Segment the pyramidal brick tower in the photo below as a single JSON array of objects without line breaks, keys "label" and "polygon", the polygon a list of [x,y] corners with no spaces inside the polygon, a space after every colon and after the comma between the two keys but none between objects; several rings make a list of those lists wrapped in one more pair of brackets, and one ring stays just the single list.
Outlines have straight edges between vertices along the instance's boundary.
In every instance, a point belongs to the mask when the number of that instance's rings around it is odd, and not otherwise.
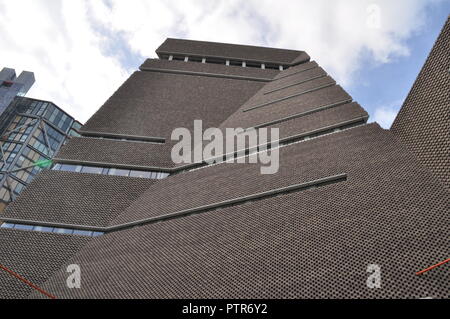
[{"label": "pyramidal brick tower", "polygon": [[[168,39],[157,49],[158,59],[148,59],[105,103],[82,128],[81,137],[75,137],[59,152],[54,169],[43,172],[1,216],[4,223],[0,231],[0,263],[59,298],[448,298],[448,266],[439,267],[419,277],[415,273],[448,258],[449,215],[448,210],[449,193],[441,181],[448,180],[448,164],[439,153],[446,147],[440,135],[448,133],[448,118],[439,115],[448,109],[448,67],[449,21],[391,132],[374,123],[367,125],[367,112],[315,62],[305,52],[229,44]],[[205,128],[279,128],[280,169],[277,174],[262,175],[258,164],[175,164],[171,159],[173,129],[183,127],[192,130],[195,120],[202,120]],[[5,298],[46,298],[6,272],[0,271],[0,297]],[[68,265],[78,265],[82,273],[82,289],[71,289],[66,285]],[[373,269],[380,270],[381,287],[368,284]]]}]

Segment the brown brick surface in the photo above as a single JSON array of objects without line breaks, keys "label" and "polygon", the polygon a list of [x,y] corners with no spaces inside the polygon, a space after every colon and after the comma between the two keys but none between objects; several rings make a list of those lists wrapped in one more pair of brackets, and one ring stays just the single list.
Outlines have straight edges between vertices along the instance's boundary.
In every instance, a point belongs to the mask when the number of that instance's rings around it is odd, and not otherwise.
[{"label": "brown brick surface", "polygon": [[172,167],[174,164],[170,156],[172,144],[169,140],[166,144],[159,144],[123,141],[92,138],[73,138],[70,143],[64,146],[57,155],[58,158],[69,160],[118,164],[125,165],[130,165],[154,167]]},{"label": "brown brick surface", "polygon": [[[291,76],[272,81],[265,86],[264,92],[266,92],[282,88],[286,86],[291,85],[317,77],[322,76],[327,76],[326,72],[320,67],[315,67],[315,68],[307,70],[303,72],[294,74]],[[288,71],[284,71],[278,74],[283,74]]]},{"label": "brown brick surface", "polygon": [[55,171],[44,171],[26,189],[18,199],[9,206],[1,216],[16,219],[34,220],[48,222],[97,226],[105,226],[144,192],[148,187],[157,182],[156,180],[87,174]]},{"label": "brown brick surface", "polygon": [[[31,283],[40,287],[51,274],[58,270],[75,252],[81,249],[92,238],[86,237],[61,235],[57,234],[40,233],[14,230],[8,229],[0,229],[0,241],[1,245],[0,254],[0,264],[23,277]],[[0,269],[0,299],[12,299],[25,298],[33,292],[33,289],[4,271]],[[37,297],[48,298],[39,293]]]},{"label": "brown brick surface", "polygon": [[313,68],[319,67],[318,66],[318,64],[314,61],[310,61],[312,62],[303,63],[296,66],[290,68],[279,73],[275,78],[275,80],[280,81],[285,78],[304,72]]},{"label": "brown brick surface", "polygon": [[425,64],[412,88],[391,129],[395,136],[399,138],[418,159],[425,166],[439,179],[446,189],[450,191],[450,70],[450,17],[446,23]]},{"label": "brown brick surface", "polygon": [[148,72],[135,72],[104,105],[100,110],[96,112],[84,126],[82,130],[134,135],[169,138],[174,128],[181,127],[192,128],[194,119],[203,119],[206,127],[216,127],[262,87],[263,83],[259,82],[197,76],[182,75]]},{"label": "brown brick surface", "polygon": [[[245,128],[293,115],[308,111],[323,106],[346,100],[353,100],[340,86],[335,85],[330,87],[324,88],[320,90],[305,94],[272,104],[246,112],[241,112],[254,104],[247,104],[241,107],[241,109],[228,118],[222,125],[225,127],[241,127]],[[304,91],[296,91],[299,93]]]},{"label": "brown brick surface", "polygon": [[[447,235],[450,229],[444,190],[393,138],[389,132],[383,132],[377,125],[369,125],[326,137],[290,146],[282,158],[283,168],[273,181],[265,180],[247,168],[218,166],[175,177],[159,190],[145,194],[116,221],[123,220],[125,215],[133,219],[161,212],[155,193],[164,191],[169,195],[164,198],[168,207],[195,205],[207,202],[212,198],[222,198],[256,190],[255,188],[281,186],[285,183],[299,182],[344,171],[348,173],[348,181],[316,189],[284,195],[110,234],[94,240],[69,262],[81,264],[84,272],[85,289],[71,291],[65,287],[63,270],[59,272],[43,286],[61,298],[399,298],[448,298],[448,268],[443,267],[423,277],[414,276],[415,272],[447,257]],[[369,289],[366,285],[368,264],[379,264],[382,270],[382,289]],[[196,189],[195,196],[182,192],[183,188]],[[245,176],[237,181],[236,171]]]},{"label": "brown brick surface", "polygon": [[[419,278],[414,273],[447,258],[449,225],[448,194],[423,162],[426,157],[437,171],[448,166],[448,162],[434,161],[430,154],[446,145],[440,138],[432,139],[420,128],[421,143],[398,121],[392,133],[381,129],[377,124],[364,125],[280,148],[280,171],[274,175],[260,175],[260,165],[223,164],[180,173],[161,181],[49,171],[40,175],[5,213],[7,217],[101,226],[116,225],[254,194],[342,173],[347,173],[347,180],[336,184],[275,196],[108,234],[94,239],[0,229],[0,261],[61,298],[424,298],[448,298],[448,267],[441,267]],[[168,39],[157,52],[234,56],[244,59],[274,60],[285,63],[303,62],[277,74],[273,71],[174,61],[147,61],[144,65],[158,65],[165,72],[145,71],[134,73],[86,124],[85,131],[169,138],[174,127],[191,128],[195,119],[203,119],[205,127],[250,127],[316,109],[321,106],[347,100],[344,104],[277,123],[283,137],[296,135],[353,119],[367,117],[366,112],[340,87],[336,85],[247,112],[242,111],[258,102],[297,93],[332,79],[325,77],[289,87],[272,94],[264,94],[268,90],[296,83],[325,72],[303,52]],[[115,163],[168,165],[170,142],[164,145],[82,138],[75,138],[59,154],[71,160],[100,160]],[[424,112],[408,107],[403,109],[398,118],[423,118],[428,128],[441,117],[447,95],[441,88],[447,78],[441,76],[442,63],[448,70],[443,51],[448,50],[448,42],[440,40],[431,55],[431,67],[421,73],[426,91],[420,91],[406,102],[428,103],[431,95],[437,110]],[[43,297],[26,289],[4,274],[0,274],[1,297]],[[166,67],[176,71],[258,76],[277,76],[273,82],[266,82],[209,76],[166,73]],[[82,265],[82,290],[67,290],[65,266],[73,263]],[[382,270],[382,288],[373,290],[366,287],[368,264],[379,264]],[[411,145],[425,148],[432,144],[429,155],[419,155]],[[448,123],[441,119],[434,133],[441,134]],[[436,81],[437,93],[429,88]]]}]

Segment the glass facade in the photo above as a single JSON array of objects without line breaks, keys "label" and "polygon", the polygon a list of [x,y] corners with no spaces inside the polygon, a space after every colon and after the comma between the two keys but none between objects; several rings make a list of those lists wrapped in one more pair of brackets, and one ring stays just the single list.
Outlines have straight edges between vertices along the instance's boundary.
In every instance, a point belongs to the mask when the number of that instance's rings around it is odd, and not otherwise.
[{"label": "glass facade", "polygon": [[55,164],[52,170],[71,172],[79,172],[89,174],[96,174],[116,176],[131,177],[135,178],[158,179],[164,179],[170,176],[169,173],[153,171],[132,170],[103,167],[89,166],[83,165],[61,164]]},{"label": "glass facade", "polygon": [[80,136],[79,131],[82,125],[52,103],[23,97],[16,97],[15,99],[0,117],[0,213],[4,210],[9,203],[15,200],[38,173],[53,166],[54,170],[91,174],[96,174],[136,178],[157,179],[166,179],[170,175],[164,172],[121,169],[109,167],[99,167],[84,165],[53,164],[51,160],[57,152],[67,141],[71,137]]},{"label": "glass facade", "polygon": [[100,232],[90,231],[75,229],[70,229],[54,227],[40,226],[36,226],[21,224],[4,223],[0,225],[0,228],[13,229],[28,231],[40,232],[53,233],[69,235],[76,235],[81,236],[96,237],[100,236],[104,234],[104,232]]},{"label": "glass facade", "polygon": [[79,136],[78,131],[82,126],[66,113],[50,102],[43,101],[21,97],[17,97],[0,117],[0,146],[1,150],[0,163],[0,213],[12,201],[16,198],[39,172],[52,166],[51,159],[70,136]]}]

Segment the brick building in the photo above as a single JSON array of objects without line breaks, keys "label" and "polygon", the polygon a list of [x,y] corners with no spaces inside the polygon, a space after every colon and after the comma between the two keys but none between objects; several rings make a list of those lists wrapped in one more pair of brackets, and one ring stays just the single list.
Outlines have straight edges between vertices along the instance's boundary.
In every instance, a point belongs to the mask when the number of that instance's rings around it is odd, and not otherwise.
[{"label": "brick building", "polygon": [[[368,113],[304,52],[217,43],[167,39],[157,51],[159,58],[147,60],[106,102],[81,129],[81,137],[74,137],[57,155],[55,168],[42,173],[1,216],[5,223],[0,230],[0,263],[60,298],[447,298],[449,267],[444,265],[422,276],[415,276],[416,272],[448,258],[449,215],[448,210],[448,162],[439,153],[448,151],[448,117],[439,113],[448,110],[448,56],[450,24],[448,20],[440,37],[391,131],[382,129],[377,123],[367,124]],[[196,119],[202,119],[205,127],[280,128],[280,171],[275,175],[261,175],[258,164],[173,164],[171,133],[177,127],[191,128]],[[44,297],[5,272],[0,272],[0,296],[4,298],[33,298]],[[71,264],[80,265],[82,273],[82,289],[68,289],[66,267]],[[367,288],[368,269],[374,264],[381,267],[382,285],[378,290]],[[439,141],[425,151],[421,145]]]}]

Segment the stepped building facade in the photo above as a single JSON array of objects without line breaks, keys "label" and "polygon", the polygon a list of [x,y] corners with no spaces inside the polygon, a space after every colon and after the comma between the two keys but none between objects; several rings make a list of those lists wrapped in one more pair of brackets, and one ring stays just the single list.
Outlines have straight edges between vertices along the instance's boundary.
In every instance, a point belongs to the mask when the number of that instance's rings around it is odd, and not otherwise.
[{"label": "stepped building facade", "polygon": [[[106,102],[58,154],[53,169],[44,171],[0,217],[4,222],[0,231],[0,264],[22,276],[58,298],[448,298],[448,266],[444,265],[418,277],[417,272],[448,258],[448,162],[440,152],[448,152],[448,117],[449,95],[448,55],[450,26],[448,21],[391,132],[374,123],[368,124],[368,113],[305,52],[289,50],[174,39],[168,39],[156,50],[159,58],[147,60]],[[175,164],[171,155],[174,144],[172,133],[175,128],[194,129],[194,120],[202,120],[204,128],[279,128],[279,169],[277,173],[262,175],[258,164],[205,163]],[[38,298],[46,296],[26,285],[8,272],[0,270],[0,297],[5,298]],[[77,265],[81,271],[81,289],[67,286],[69,265]]]}]

